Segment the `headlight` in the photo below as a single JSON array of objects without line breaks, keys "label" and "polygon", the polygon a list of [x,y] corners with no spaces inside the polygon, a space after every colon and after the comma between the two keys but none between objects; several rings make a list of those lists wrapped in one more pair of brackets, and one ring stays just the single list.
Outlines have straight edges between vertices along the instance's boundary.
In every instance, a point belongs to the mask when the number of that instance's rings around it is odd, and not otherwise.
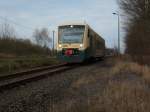
[{"label": "headlight", "polygon": [[83,44],[80,44],[80,47],[83,47]]},{"label": "headlight", "polygon": [[59,45],[60,49],[62,46],[60,43]]}]

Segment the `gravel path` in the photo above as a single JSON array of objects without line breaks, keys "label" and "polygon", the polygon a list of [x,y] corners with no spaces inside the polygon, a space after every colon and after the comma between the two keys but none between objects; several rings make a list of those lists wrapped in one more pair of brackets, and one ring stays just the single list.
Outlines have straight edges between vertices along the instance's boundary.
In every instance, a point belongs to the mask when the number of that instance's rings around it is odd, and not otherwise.
[{"label": "gravel path", "polygon": [[[108,63],[111,62],[106,60],[104,61],[93,64],[87,65],[83,65],[83,66],[63,73],[34,82],[19,86],[10,90],[2,91],[0,93],[0,112],[53,112],[64,111],[68,108],[73,105],[77,105],[75,110],[78,110],[78,105],[83,105],[84,107],[86,103],[88,106],[88,99],[89,97],[93,97],[105,87],[108,83],[110,79],[109,72],[110,68],[113,66],[112,63]],[[112,78],[111,80],[115,80],[115,79]],[[117,78],[116,80],[118,80],[118,76]]]}]

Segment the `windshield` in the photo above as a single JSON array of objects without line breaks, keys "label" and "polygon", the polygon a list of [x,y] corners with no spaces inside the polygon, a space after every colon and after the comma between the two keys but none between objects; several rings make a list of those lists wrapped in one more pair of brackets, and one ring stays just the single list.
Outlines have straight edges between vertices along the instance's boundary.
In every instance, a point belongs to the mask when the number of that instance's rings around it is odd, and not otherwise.
[{"label": "windshield", "polygon": [[63,26],[59,27],[59,43],[82,43],[83,42],[84,32],[85,26],[81,26],[77,25],[79,26]]}]

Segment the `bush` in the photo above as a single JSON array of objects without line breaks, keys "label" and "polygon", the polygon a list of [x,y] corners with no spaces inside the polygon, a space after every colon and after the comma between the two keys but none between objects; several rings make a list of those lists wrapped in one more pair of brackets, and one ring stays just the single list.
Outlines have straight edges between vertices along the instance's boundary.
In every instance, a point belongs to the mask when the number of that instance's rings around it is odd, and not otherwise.
[{"label": "bush", "polygon": [[36,56],[34,55],[42,56],[49,55],[51,54],[51,50],[50,49],[46,47],[42,47],[38,45],[36,45],[32,43],[28,40],[19,39],[13,38],[0,38],[0,56],[2,57],[6,57],[4,58],[9,57],[24,56]]}]

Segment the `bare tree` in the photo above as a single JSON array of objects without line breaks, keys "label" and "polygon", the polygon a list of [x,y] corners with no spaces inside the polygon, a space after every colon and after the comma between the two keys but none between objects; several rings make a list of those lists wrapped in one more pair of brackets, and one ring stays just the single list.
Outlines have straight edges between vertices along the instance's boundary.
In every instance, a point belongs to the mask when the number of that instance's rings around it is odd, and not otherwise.
[{"label": "bare tree", "polygon": [[3,38],[14,38],[16,34],[15,35],[15,31],[13,27],[6,21],[0,25],[0,37]]},{"label": "bare tree", "polygon": [[128,19],[127,18],[126,31],[126,33],[127,31],[125,40],[126,46],[126,53],[130,54],[133,58],[134,60],[139,62],[142,63],[148,63],[148,61],[144,60],[147,58],[145,57],[150,57],[150,22],[150,0],[118,0],[120,7]]},{"label": "bare tree", "polygon": [[49,47],[49,42],[50,44],[51,40],[49,36],[49,33],[47,28],[42,28],[41,30],[37,29],[35,30],[33,35],[34,39],[38,45],[45,47]]}]

